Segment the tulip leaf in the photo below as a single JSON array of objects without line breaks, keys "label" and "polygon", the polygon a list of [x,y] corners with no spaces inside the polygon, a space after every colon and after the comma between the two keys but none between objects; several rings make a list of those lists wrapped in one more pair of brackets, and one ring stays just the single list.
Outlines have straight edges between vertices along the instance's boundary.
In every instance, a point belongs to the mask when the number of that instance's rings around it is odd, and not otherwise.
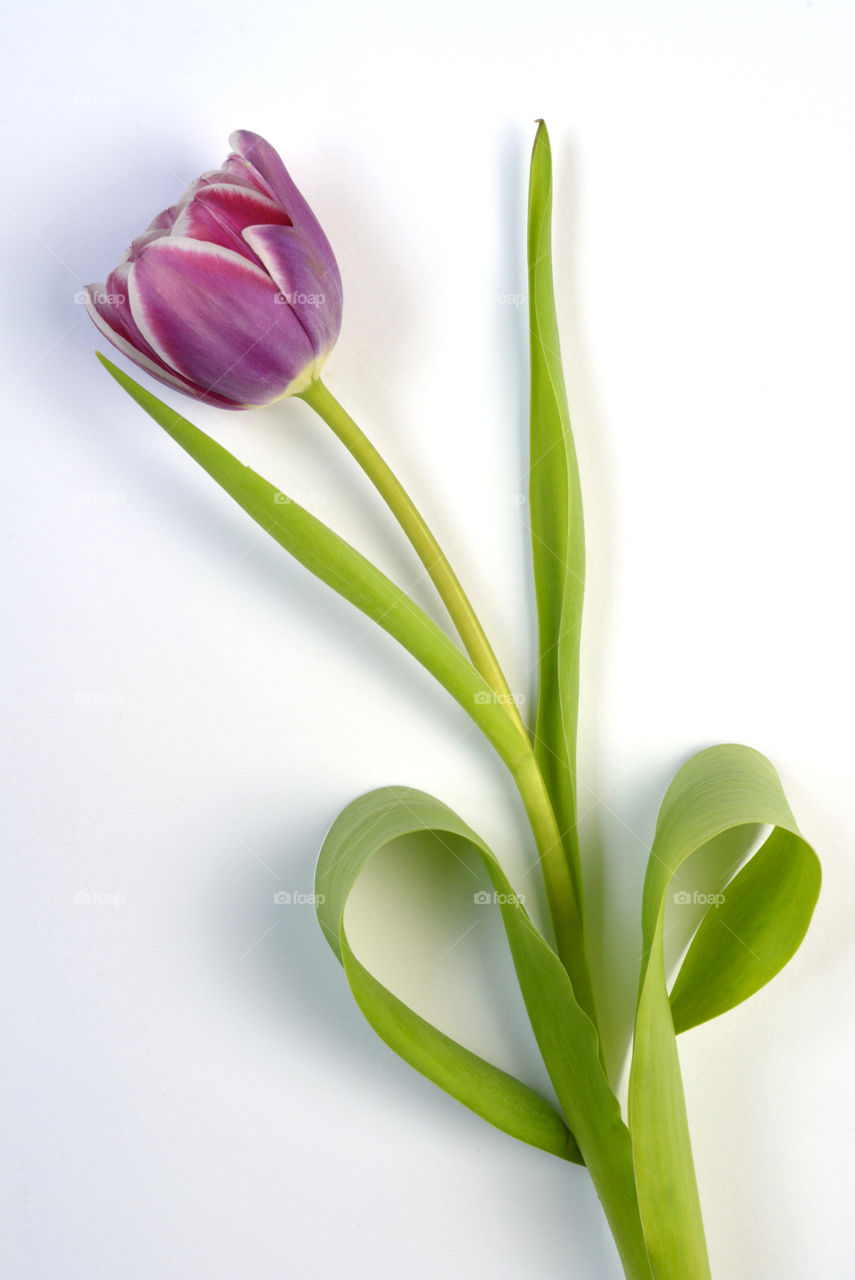
[{"label": "tulip leaf", "polygon": [[490,687],[457,646],[409,596],[336,533],[139,384],[97,352],[99,360],[124,390],[276,541],[310,571],[388,632],[438,680],[485,734],[512,773],[531,758],[529,744],[493,696]]},{"label": "tulip leaf", "polygon": [[709,907],[702,919],[671,990],[670,1005],[677,1034],[726,1012],[749,997],[774,977],[797,950],[807,931],[820,890],[821,873],[818,859],[807,844],[789,830],[776,826],[758,851],[724,888],[721,902]]},{"label": "tulip leaf", "polygon": [[577,831],[576,758],[581,626],[585,571],[585,554],[580,477],[570,421],[561,356],[554,294],[551,243],[552,177],[551,152],[546,126],[539,122],[531,162],[528,220],[528,250],[531,376],[529,493],[534,577],[538,617],[539,649],[535,750],[558,817],[581,916],[583,897]]},{"label": "tulip leaf", "polygon": [[[680,769],[663,799],[647,870],[642,909],[643,954],[629,1090],[629,1114],[640,1209],[655,1280],[705,1280],[709,1271],[677,1051],[675,1025],[682,1030],[733,1006],[757,989],[779,970],[796,948],[807,926],[819,888],[819,866],[815,854],[799,833],[773,766],[761,754],[741,745],[721,745],[699,752]],[[724,890],[724,900],[705,914],[673,991],[676,1016],[673,1020],[666,984],[663,940],[667,894],[676,870],[697,852],[725,833],[744,830],[746,846],[752,841],[757,825],[773,827],[771,836]]]},{"label": "tulip leaf", "polygon": [[532,1089],[468,1050],[423,1019],[372,976],[353,953],[344,928],[345,905],[355,882],[370,857],[392,842],[418,831],[438,834],[437,850],[447,850],[452,840],[477,849],[487,865],[494,862],[489,850],[456,814],[426,794],[403,787],[385,787],[358,798],[341,813],[327,835],[319,857],[315,884],[318,919],[328,940],[344,969],[356,1002],[377,1034],[400,1056],[438,1086],[503,1131],[562,1158],[582,1163],[581,1155],[565,1123],[553,1107]]},{"label": "tulip leaf", "polygon": [[[601,1065],[595,1028],[576,1000],[566,970],[531,921],[501,867],[484,841],[448,807],[426,793],[404,787],[387,787],[366,794],[348,806],[332,826],[320,853],[316,877],[317,914],[329,942],[342,964],[357,1003],[372,1027],[399,1055],[450,1094],[501,1129],[570,1160],[584,1160],[595,1183],[629,1275],[643,1280],[650,1277],[635,1195],[629,1135]],[[573,1138],[556,1124],[557,1116],[539,1096],[454,1042],[410,1010],[365,969],[351,949],[343,923],[348,896],[363,867],[378,850],[408,833],[428,831],[439,835],[443,844],[477,854],[495,890],[522,994],[536,1039]]]}]

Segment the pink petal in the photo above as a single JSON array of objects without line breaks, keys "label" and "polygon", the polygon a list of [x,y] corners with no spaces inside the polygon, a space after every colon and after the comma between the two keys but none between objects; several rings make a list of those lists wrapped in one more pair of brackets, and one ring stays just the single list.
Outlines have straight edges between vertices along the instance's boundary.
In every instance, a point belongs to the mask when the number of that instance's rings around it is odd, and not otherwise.
[{"label": "pink petal", "polygon": [[218,184],[202,186],[177,218],[171,232],[172,236],[182,236],[217,244],[246,256],[247,246],[241,234],[245,227],[260,223],[287,226],[291,224],[287,216],[278,206],[255,190],[232,184]]},{"label": "pink petal", "polygon": [[337,269],[319,272],[307,261],[304,242],[295,228],[280,226],[255,226],[244,230],[244,239],[270,274],[305,331],[317,358],[325,359],[337,340],[341,325],[342,307],[342,289]]},{"label": "pink petal", "polygon": [[261,178],[276,200],[288,213],[293,224],[297,226],[305,222],[315,223],[315,218],[309,206],[293,182],[276,150],[262,137],[250,131],[242,130],[231,134],[229,141],[234,150]]},{"label": "pink petal", "polygon": [[109,295],[104,284],[94,284],[85,288],[87,312],[100,332],[123,354],[144,371],[166,385],[199,400],[222,408],[235,409],[242,407],[218,395],[209,393],[142,352],[129,341],[123,329],[121,321],[116,318],[107,299]]},{"label": "pink petal", "polygon": [[303,239],[305,255],[317,272],[338,277],[338,268],[330,244],[317,219],[291,178],[276,150],[260,136],[249,131],[239,131],[231,135],[230,142],[241,159],[259,176],[258,180],[272,192],[274,197],[287,212],[292,223]]},{"label": "pink petal", "polygon": [[132,266],[128,277],[131,312],[141,334],[159,358],[183,377],[204,388],[207,392],[244,405],[268,403],[284,394],[295,381],[308,376],[316,358],[310,342],[290,308],[279,303],[277,289],[270,277],[256,265],[219,245],[177,237],[155,241]]}]

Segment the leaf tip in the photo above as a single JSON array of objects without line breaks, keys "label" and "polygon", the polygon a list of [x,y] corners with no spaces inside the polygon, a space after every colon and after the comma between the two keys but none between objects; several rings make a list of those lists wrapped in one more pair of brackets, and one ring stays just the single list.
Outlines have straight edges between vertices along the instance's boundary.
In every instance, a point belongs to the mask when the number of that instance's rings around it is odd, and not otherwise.
[{"label": "leaf tip", "polygon": [[544,146],[549,150],[549,136],[546,124],[543,118],[539,117],[535,119],[536,131],[534,144],[535,150],[539,146]]},{"label": "leaf tip", "polygon": [[109,358],[105,356],[102,352],[95,350],[94,354],[101,365],[114,377],[118,375],[121,371],[112,362]]}]

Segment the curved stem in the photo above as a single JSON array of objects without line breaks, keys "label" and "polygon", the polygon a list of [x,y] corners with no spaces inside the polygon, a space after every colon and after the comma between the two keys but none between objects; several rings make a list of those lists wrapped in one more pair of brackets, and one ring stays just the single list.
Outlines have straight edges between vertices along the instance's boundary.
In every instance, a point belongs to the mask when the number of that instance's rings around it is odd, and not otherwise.
[{"label": "curved stem", "polygon": [[348,413],[321,381],[316,380],[300,395],[336,434],[380,493],[412,545],[433,582],[476,669],[492,690],[494,700],[504,707],[520,735],[524,748],[518,765],[509,766],[527,813],[539,854],[558,953],[569,974],[579,1003],[597,1026],[591,978],[585,944],[581,894],[568,865],[565,844],[542,771],[533,746],[503,672],[468,597],[421,513],[389,466]]},{"label": "curved stem", "polygon": [[495,699],[503,705],[522,733],[528,738],[528,734],[505,676],[469,599],[431,530],[410,496],[375,447],[321,380],[314,380],[299,397],[312,407],[346,447],[380,494],[404,531],[435,586],[474,665],[493,691]]}]

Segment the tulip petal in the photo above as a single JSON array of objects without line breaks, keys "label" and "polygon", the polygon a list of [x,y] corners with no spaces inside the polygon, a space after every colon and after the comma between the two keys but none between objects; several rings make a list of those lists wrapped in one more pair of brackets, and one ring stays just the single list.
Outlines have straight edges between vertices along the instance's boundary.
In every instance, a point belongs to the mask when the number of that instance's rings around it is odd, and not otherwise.
[{"label": "tulip petal", "polygon": [[242,407],[218,395],[208,392],[164,366],[156,357],[150,358],[136,345],[129,340],[124,331],[122,322],[108,300],[109,296],[104,284],[92,284],[83,289],[87,297],[85,303],[88,314],[100,332],[113,346],[145,372],[165,385],[201,401],[223,408],[236,409]]},{"label": "tulip petal", "polygon": [[[122,263],[130,262],[139,257],[145,247],[168,233],[168,228],[151,228],[135,237],[123,256]],[[161,214],[160,218],[165,218],[167,214]]]},{"label": "tulip petal", "polygon": [[230,135],[229,141],[234,153],[255,170],[280,204],[289,211],[295,224],[314,217],[306,201],[290,177],[279,155],[273,147],[259,135],[247,130],[239,130]]},{"label": "tulip petal", "polygon": [[278,153],[266,140],[251,131],[241,130],[230,135],[229,141],[236,154],[257,175],[275,199],[287,212],[293,224],[302,234],[306,253],[314,260],[318,267],[338,272],[331,247],[316,217],[288,173]]},{"label": "tulip petal", "polygon": [[259,192],[268,198],[275,199],[274,193],[256,170],[239,156],[233,154],[228,156],[218,171],[212,171],[202,176],[216,182],[226,182]]},{"label": "tulip petal", "polygon": [[244,230],[243,238],[270,274],[305,331],[318,358],[325,359],[336,342],[341,327],[342,305],[341,281],[337,270],[320,274],[307,262],[303,240],[293,227],[265,225],[249,227]]},{"label": "tulip petal", "polygon": [[191,380],[183,378],[169,365],[164,363],[142,334],[131,312],[129,290],[130,261],[124,261],[108,276],[106,287],[98,286],[99,291],[92,299],[92,304],[99,314],[104,324],[102,331],[110,340],[114,341],[111,330],[124,339],[125,345],[119,348],[126,354],[136,351],[140,357],[132,356],[140,366],[150,371],[160,370],[159,376],[162,381],[206,402],[229,408],[239,408],[222,395],[210,394]]},{"label": "tulip petal", "polygon": [[246,242],[241,238],[244,228],[262,223],[286,227],[291,225],[288,215],[275,203],[255,190],[234,184],[216,183],[204,183],[197,191],[190,203],[179,213],[171,232],[173,237],[185,236],[197,240],[218,244],[244,256],[248,256]]},{"label": "tulip petal", "polygon": [[260,136],[244,131],[232,136],[233,151],[218,169],[209,171],[188,185],[178,202],[161,212],[131,244],[104,286],[92,286],[87,299],[93,322],[115,346],[153,377],[194,397],[230,408],[247,408],[302,391],[317,374],[338,335],[341,318],[341,281],[335,259],[323,231],[273,148]]},{"label": "tulip petal", "polygon": [[279,304],[275,283],[258,266],[219,245],[171,236],[151,244],[129,272],[129,296],[133,318],[150,347],[169,366],[210,393],[244,405],[265,404],[308,382],[316,357],[308,337],[289,306]]},{"label": "tulip petal", "polygon": [[143,354],[157,363],[159,359],[154,351],[145,340],[134,320],[130,308],[128,278],[131,266],[137,255],[132,249],[133,256],[126,257],[108,276],[105,290],[96,301],[108,306],[109,316],[101,305],[101,312],[127,339],[133,345],[141,350]]},{"label": "tulip petal", "polygon": [[[199,177],[199,182],[209,185],[225,183],[242,187],[251,191],[259,191],[258,187],[244,166],[230,168],[226,161],[219,168],[206,171]],[[268,195],[267,191],[260,194]]]},{"label": "tulip petal", "polygon": [[175,221],[177,205],[173,205],[168,208],[156,216],[149,225],[145,234],[157,232],[163,233],[169,231]]}]

